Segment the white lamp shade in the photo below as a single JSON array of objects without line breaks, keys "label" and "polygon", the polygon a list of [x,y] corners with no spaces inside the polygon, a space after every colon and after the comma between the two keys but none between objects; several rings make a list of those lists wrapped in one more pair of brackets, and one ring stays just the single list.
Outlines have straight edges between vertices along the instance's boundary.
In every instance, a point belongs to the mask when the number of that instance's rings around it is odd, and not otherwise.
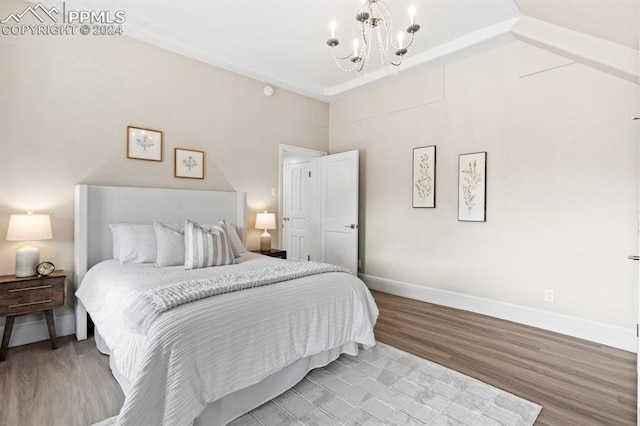
[{"label": "white lamp shade", "polygon": [[276,229],[275,213],[267,213],[266,211],[263,213],[258,213],[256,217],[255,229],[260,229],[267,230],[270,229]]},{"label": "white lamp shade", "polygon": [[49,214],[12,214],[10,218],[6,239],[8,241],[31,241],[52,239],[52,234],[50,218]]}]

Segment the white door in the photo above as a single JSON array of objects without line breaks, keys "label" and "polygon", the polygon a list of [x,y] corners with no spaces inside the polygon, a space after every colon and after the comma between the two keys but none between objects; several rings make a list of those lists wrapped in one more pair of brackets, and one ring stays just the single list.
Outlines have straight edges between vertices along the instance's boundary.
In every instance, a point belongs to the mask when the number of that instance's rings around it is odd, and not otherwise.
[{"label": "white door", "polygon": [[283,205],[284,209],[283,216],[284,248],[287,252],[287,259],[301,261],[311,260],[311,251],[313,233],[311,229],[312,204],[310,199],[313,197],[312,172],[315,167],[312,161],[284,165],[283,188]]},{"label": "white door", "polygon": [[319,159],[320,171],[320,259],[324,262],[346,267],[356,276],[358,269],[358,244],[359,154],[357,150],[343,153],[325,156]]}]

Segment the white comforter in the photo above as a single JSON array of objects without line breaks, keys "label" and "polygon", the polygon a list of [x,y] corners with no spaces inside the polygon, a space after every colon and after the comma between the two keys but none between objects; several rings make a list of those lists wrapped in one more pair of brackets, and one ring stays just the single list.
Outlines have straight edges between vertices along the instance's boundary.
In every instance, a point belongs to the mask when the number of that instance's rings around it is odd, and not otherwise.
[{"label": "white comforter", "polygon": [[124,265],[112,260],[95,265],[86,275],[77,293],[110,349],[114,366],[132,386],[124,389],[127,398],[117,420],[117,425],[190,425],[207,404],[235,391],[253,385],[297,360],[353,341],[370,347],[375,344],[373,328],[379,312],[366,286],[354,276],[343,273],[327,273],[216,296],[184,305],[161,314],[145,335],[136,334],[127,322],[124,310],[140,291],[177,281],[265,268],[283,261],[245,252],[237,265],[186,271],[181,267],[157,268],[148,264]]}]

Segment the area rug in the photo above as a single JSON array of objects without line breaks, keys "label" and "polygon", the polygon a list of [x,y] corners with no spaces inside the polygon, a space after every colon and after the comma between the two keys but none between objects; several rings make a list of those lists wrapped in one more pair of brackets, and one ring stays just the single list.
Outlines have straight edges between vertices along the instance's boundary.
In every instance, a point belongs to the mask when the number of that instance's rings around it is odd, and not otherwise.
[{"label": "area rug", "polygon": [[524,425],[533,425],[541,410],[541,406],[444,367],[382,343],[368,350],[363,350],[355,357],[344,355],[329,365],[312,371],[292,389],[232,422],[229,426],[316,425],[320,426],[347,425],[467,425],[471,426]]}]

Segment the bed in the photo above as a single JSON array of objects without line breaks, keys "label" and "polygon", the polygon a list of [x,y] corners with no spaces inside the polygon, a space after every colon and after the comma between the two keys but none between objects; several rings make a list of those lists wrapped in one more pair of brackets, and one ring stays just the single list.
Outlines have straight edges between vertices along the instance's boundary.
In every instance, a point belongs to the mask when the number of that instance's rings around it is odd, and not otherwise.
[{"label": "bed", "polygon": [[328,272],[222,294],[181,305],[162,313],[146,329],[133,325],[130,300],[143,292],[184,280],[201,280],[255,273],[279,268],[291,262],[247,252],[239,254],[237,264],[186,271],[180,266],[158,268],[151,264],[122,264],[113,258],[112,237],[108,225],[115,223],[181,223],[187,218],[202,223],[210,223],[225,219],[233,225],[244,243],[246,218],[244,193],[77,185],[76,190],[75,248],[75,281],[79,298],[76,302],[76,333],[79,340],[87,338],[87,310],[96,326],[96,343],[102,352],[110,354],[110,367],[126,396],[121,413],[111,421],[118,424],[223,425],[278,395],[298,382],[312,369],[328,364],[344,353],[356,355],[359,345],[374,346],[373,326],[379,314],[373,299],[361,280],[344,272]]}]

